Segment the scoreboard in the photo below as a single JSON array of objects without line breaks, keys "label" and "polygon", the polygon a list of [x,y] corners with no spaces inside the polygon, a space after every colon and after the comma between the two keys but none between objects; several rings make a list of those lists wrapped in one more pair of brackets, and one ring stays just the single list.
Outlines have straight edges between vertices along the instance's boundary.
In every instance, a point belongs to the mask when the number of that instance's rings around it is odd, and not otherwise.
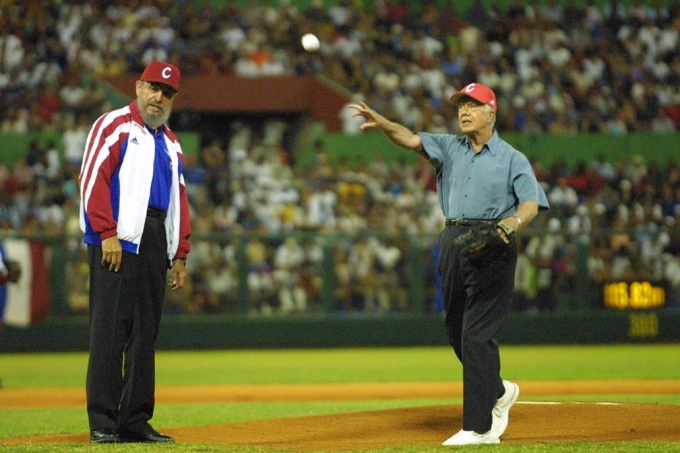
[{"label": "scoreboard", "polygon": [[616,281],[604,283],[603,288],[603,301],[606,308],[620,309],[644,310],[663,308],[666,304],[666,292],[663,286],[649,281]]}]

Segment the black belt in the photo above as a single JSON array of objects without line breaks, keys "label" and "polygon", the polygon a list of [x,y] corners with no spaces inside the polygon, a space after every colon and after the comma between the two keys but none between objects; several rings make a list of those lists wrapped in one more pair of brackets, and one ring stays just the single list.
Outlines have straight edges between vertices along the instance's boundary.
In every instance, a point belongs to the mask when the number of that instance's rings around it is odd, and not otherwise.
[{"label": "black belt", "polygon": [[159,219],[164,221],[166,217],[166,211],[150,207],[148,207],[147,210],[147,216],[148,216]]},{"label": "black belt", "polygon": [[445,219],[445,227],[458,226],[472,226],[481,224],[494,222],[494,219],[468,219],[455,218],[451,219]]}]

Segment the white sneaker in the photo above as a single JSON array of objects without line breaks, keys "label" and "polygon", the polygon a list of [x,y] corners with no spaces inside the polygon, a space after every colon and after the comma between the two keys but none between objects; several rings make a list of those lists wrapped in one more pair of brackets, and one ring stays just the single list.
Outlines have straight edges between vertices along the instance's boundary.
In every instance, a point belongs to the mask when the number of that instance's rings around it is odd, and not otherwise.
[{"label": "white sneaker", "polygon": [[500,437],[496,435],[493,429],[483,434],[479,434],[473,431],[469,431],[461,430],[441,444],[445,446],[459,446],[477,444],[500,444]]},{"label": "white sneaker", "polygon": [[498,399],[492,410],[493,421],[491,431],[500,439],[507,427],[509,419],[509,410],[517,400],[519,395],[519,388],[517,384],[504,380],[503,384],[505,388],[505,392],[502,397]]}]

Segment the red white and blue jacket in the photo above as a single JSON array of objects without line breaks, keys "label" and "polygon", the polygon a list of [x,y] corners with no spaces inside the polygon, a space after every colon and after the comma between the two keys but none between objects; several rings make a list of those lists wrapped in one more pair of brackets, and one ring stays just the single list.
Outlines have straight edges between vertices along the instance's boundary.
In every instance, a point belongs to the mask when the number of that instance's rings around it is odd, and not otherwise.
[{"label": "red white and blue jacket", "polygon": [[[137,254],[144,228],[154,171],[155,145],[154,137],[144,124],[136,99],[127,106],[102,115],[93,125],[88,135],[79,180],[81,205],[80,214],[80,226],[87,244],[100,245],[103,239],[117,235],[124,251]],[[184,160],[178,137],[166,126],[162,127],[173,170],[169,206],[165,221],[168,244],[168,260],[187,258],[190,249],[189,238],[191,232],[189,206],[182,171]]]}]

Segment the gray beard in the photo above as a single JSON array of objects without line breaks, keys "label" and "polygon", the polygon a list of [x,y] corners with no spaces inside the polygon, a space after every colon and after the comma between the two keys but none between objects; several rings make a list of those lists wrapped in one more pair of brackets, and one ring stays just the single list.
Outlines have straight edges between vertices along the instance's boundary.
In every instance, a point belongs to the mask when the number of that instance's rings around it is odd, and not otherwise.
[{"label": "gray beard", "polygon": [[151,128],[156,129],[166,123],[169,118],[171,112],[171,108],[158,115],[153,115],[146,112],[146,104],[141,97],[137,97],[137,103],[139,107],[143,122]]},{"label": "gray beard", "polygon": [[141,115],[145,124],[154,129],[158,128],[167,122],[169,118],[170,113],[171,112],[167,111],[160,115],[151,115],[143,111]]}]

